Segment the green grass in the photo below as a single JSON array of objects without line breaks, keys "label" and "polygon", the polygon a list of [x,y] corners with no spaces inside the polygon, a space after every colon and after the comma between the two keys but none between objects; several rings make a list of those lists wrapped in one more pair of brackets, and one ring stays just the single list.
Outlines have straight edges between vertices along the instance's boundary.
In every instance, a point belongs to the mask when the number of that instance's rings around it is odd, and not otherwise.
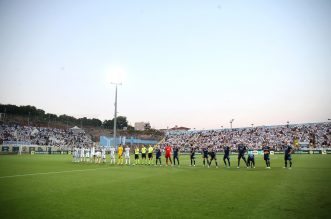
[{"label": "green grass", "polygon": [[[0,218],[7,218],[328,218],[331,204],[331,155],[293,155],[293,170],[283,169],[283,156],[279,155],[271,156],[271,170],[266,169],[261,156],[256,157],[257,169],[235,168],[236,156],[231,157],[233,168],[225,169],[222,161],[220,169],[216,169],[214,163],[211,169],[202,167],[200,156],[197,160],[198,167],[189,167],[188,156],[181,156],[182,165],[178,167],[122,166],[114,166],[107,164],[100,164],[72,163],[69,155],[5,155],[0,157]],[[23,175],[21,174],[47,173],[49,174]],[[222,156],[218,155],[219,163]]]}]

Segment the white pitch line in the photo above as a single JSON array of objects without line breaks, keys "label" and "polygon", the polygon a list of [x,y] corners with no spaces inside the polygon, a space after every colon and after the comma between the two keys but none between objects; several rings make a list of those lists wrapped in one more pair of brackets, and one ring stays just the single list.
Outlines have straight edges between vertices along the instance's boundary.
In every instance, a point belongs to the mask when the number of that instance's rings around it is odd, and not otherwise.
[{"label": "white pitch line", "polygon": [[109,167],[107,168],[95,168],[91,169],[77,170],[60,171],[49,172],[39,173],[22,174],[7,176],[0,176],[0,179],[9,178],[21,177],[28,176],[42,175],[53,174],[65,173],[74,172],[80,172],[92,170],[107,169],[109,169]]}]

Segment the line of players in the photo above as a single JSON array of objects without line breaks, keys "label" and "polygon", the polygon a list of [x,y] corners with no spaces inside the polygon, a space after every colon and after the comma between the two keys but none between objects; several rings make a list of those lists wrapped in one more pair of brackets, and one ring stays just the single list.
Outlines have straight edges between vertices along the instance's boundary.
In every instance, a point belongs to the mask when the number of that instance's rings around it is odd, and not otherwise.
[{"label": "line of players", "polygon": [[[73,157],[73,162],[83,162],[106,163],[106,151],[105,147],[96,149],[95,147],[85,148],[79,147],[81,148],[74,148]],[[152,147],[150,144],[147,149],[143,144],[140,149],[139,145],[134,148],[134,157],[135,161],[134,165],[144,164],[153,165],[153,153],[156,156],[155,165],[162,165],[161,161],[162,151],[159,145]],[[202,151],[203,165],[210,167],[214,160],[217,169],[218,165],[215,147],[203,147],[199,148],[191,145],[190,152],[190,166],[196,166],[196,151],[200,149]],[[238,145],[238,163],[237,168],[240,168],[240,162],[243,160],[247,168],[255,168],[255,158],[252,150],[247,148],[241,141]],[[165,157],[167,166],[169,165],[180,165],[179,159],[180,147],[176,146],[172,147],[167,144],[164,148]],[[131,165],[130,156],[130,148],[127,144],[125,148],[120,144],[117,150],[118,165],[123,165],[123,154],[126,165]],[[284,146],[285,150],[285,154],[284,158],[285,164],[284,168],[288,168],[288,160],[290,169],[292,166],[292,159],[291,155],[293,151],[292,145],[291,147],[286,141]],[[267,169],[270,169],[270,148],[265,141],[262,146],[262,150],[264,155],[264,159]],[[229,146],[223,146],[224,153],[223,160],[225,167],[230,168],[230,156],[231,150]],[[116,164],[115,153],[115,147],[109,147],[110,155],[110,164]],[[245,155],[248,151],[248,156],[246,161]],[[139,157],[140,153],[141,155],[141,163]]]},{"label": "line of players", "polygon": [[106,148],[102,148],[96,149],[96,147],[87,148],[83,147],[74,147],[72,155],[73,157],[73,162],[93,162],[97,163],[106,162]]},{"label": "line of players", "polygon": [[[240,142],[237,149],[238,153],[238,159],[237,168],[240,168],[240,161],[243,160],[247,168],[255,168],[255,159],[254,154],[252,149],[248,149],[242,142]],[[203,158],[204,167],[207,161],[208,168],[210,167],[213,160],[214,160],[217,168],[218,168],[218,164],[216,156],[216,151],[214,147],[201,147]],[[292,159],[291,155],[293,151],[292,146],[285,142],[284,149],[285,147],[284,156],[284,168],[288,168],[288,160],[289,162],[289,168],[292,168]],[[270,169],[270,154],[271,148],[265,141],[262,145],[263,156],[267,169]],[[230,163],[230,154],[231,150],[229,146],[225,145],[223,148],[224,151],[223,160],[225,167],[230,168],[231,164]],[[197,148],[191,145],[190,154],[191,165],[195,166],[195,155]],[[248,151],[248,156],[246,161],[245,155]]]}]

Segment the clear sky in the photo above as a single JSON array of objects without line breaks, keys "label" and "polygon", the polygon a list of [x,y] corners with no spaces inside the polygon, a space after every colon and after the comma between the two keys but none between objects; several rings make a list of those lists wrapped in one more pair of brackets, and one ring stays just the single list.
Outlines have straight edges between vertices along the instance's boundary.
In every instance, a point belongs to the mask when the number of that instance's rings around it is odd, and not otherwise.
[{"label": "clear sky", "polygon": [[219,1],[209,0],[176,0],[144,1],[124,0],[118,1],[82,0],[0,0],[0,104],[33,105],[50,113],[63,114],[79,117],[95,117],[102,120],[113,118],[115,86],[110,84],[111,76],[115,69],[120,69],[126,76],[118,91],[118,107],[119,115],[126,115],[131,125],[139,121],[149,121],[154,128],[162,128],[171,127],[176,125],[199,129],[206,129],[228,127],[230,118],[235,118],[233,126],[238,127],[248,126],[252,123],[259,125],[285,124],[287,120],[296,123],[327,121],[331,114],[331,1],[313,0],[242,1],[238,0]]}]

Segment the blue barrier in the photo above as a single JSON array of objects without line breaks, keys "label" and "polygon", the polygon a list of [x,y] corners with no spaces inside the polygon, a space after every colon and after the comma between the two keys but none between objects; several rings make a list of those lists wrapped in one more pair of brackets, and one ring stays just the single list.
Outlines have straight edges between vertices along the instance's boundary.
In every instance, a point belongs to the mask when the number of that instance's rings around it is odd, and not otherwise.
[{"label": "blue barrier", "polygon": [[[126,138],[125,136],[121,136],[116,138],[116,144],[132,144],[130,145],[137,144],[149,144],[154,145],[158,143],[158,141],[154,140],[149,140],[139,139],[131,137],[132,138]],[[115,144],[114,143],[113,137],[104,136],[100,136],[100,145],[103,146],[108,147]]]}]

